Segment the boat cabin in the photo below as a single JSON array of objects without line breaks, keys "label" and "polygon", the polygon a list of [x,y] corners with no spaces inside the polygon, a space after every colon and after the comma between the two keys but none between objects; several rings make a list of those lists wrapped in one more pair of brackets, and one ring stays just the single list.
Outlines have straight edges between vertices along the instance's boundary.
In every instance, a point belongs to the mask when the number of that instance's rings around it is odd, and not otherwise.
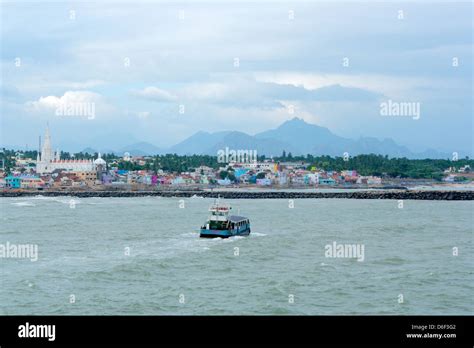
[{"label": "boat cabin", "polygon": [[230,216],[229,215],[228,220],[230,223],[230,228],[233,229],[237,228],[240,229],[240,228],[248,226],[250,220],[245,217],[239,216]]}]

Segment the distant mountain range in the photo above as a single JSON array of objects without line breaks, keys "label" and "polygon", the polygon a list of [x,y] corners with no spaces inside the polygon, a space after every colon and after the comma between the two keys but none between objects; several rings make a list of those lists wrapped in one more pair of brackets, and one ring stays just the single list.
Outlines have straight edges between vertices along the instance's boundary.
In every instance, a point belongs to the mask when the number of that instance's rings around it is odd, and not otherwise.
[{"label": "distant mountain range", "polygon": [[[117,151],[106,151],[121,154],[128,152],[132,155],[150,155],[172,153],[183,155],[197,154],[202,155],[216,155],[218,150],[227,148],[235,150],[256,150],[259,155],[278,156],[284,151],[293,155],[304,155],[308,154],[319,155],[342,156],[346,151],[351,156],[362,154],[379,154],[391,157],[424,158],[447,158],[451,155],[434,150],[430,150],[420,153],[414,153],[404,146],[398,144],[388,137],[382,140],[371,137],[362,137],[356,140],[342,137],[334,134],[327,128],[308,123],[298,118],[294,118],[281,124],[278,128],[262,132],[252,136],[242,132],[234,131],[227,131],[211,133],[200,131],[179,143],[169,148],[163,149],[146,142],[138,142],[122,148]],[[93,149],[87,148],[82,152],[98,152]]]}]

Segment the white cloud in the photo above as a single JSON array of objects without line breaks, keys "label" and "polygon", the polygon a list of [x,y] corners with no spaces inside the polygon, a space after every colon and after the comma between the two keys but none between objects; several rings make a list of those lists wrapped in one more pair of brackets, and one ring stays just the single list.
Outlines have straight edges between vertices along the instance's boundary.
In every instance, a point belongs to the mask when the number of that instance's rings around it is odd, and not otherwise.
[{"label": "white cloud", "polygon": [[[351,103],[360,95],[349,88],[357,88],[384,95],[394,100],[421,101],[431,112],[410,136],[417,142],[435,147],[439,142],[438,133],[443,132],[450,146],[471,146],[472,82],[472,48],[470,8],[466,3],[449,6],[406,6],[407,21],[396,20],[397,9],[391,5],[371,6],[300,3],[290,5],[287,1],[275,6],[239,4],[222,6],[201,3],[181,5],[163,4],[157,8],[153,0],[138,7],[129,2],[119,3],[115,1],[113,5],[76,5],[78,20],[71,22],[61,6],[33,7],[9,6],[1,28],[4,51],[21,55],[22,64],[20,69],[7,57],[1,60],[3,82],[13,88],[2,93],[2,121],[6,119],[12,142],[29,142],[25,130],[14,132],[15,127],[34,128],[30,115],[35,113],[38,124],[44,116],[54,116],[54,109],[61,105],[97,95],[88,95],[96,86],[103,96],[97,106],[114,104],[113,112],[98,113],[104,122],[103,127],[85,128],[82,134],[92,134],[104,130],[115,133],[119,130],[173,144],[180,137],[200,130],[242,130],[253,133],[276,126],[288,118],[298,116],[352,136],[358,136],[360,126],[366,135],[409,136],[407,132],[396,132],[372,114],[378,110],[376,103],[363,102]],[[66,139],[78,131],[77,123],[61,122]],[[350,57],[350,69],[342,68],[341,58]],[[455,68],[450,65],[453,56],[459,57],[460,66]],[[288,8],[295,10],[295,20],[288,20]],[[288,114],[288,105],[295,105],[295,114]],[[185,114],[178,113],[179,104],[185,104]],[[186,18],[180,21],[178,13],[183,8]],[[354,15],[366,17],[365,21],[354,21]],[[235,56],[241,61],[237,69],[233,64]],[[61,21],[43,20],[54,17],[65,19]],[[130,59],[130,66],[123,64],[126,57]],[[439,35],[440,24],[445,35]],[[376,122],[381,128],[371,128]]]},{"label": "white cloud", "polygon": [[178,97],[174,95],[165,90],[153,86],[149,86],[141,90],[138,90],[132,91],[132,94],[139,97],[155,101],[162,102],[167,102],[176,101]]},{"label": "white cloud", "polygon": [[184,95],[191,99],[205,101],[219,101],[227,99],[231,94],[233,88],[234,92],[238,87],[235,83],[232,85],[223,83],[215,82],[211,83],[207,82],[197,83],[191,84],[183,88]]},{"label": "white cloud", "polygon": [[143,119],[147,119],[151,114],[150,112],[146,111],[141,111],[143,112],[138,112],[137,114],[138,118]]},{"label": "white cloud", "polygon": [[63,86],[68,88],[77,89],[83,89],[90,88],[102,85],[104,85],[106,82],[102,80],[97,80],[91,79],[93,80],[81,81],[83,82],[67,81],[62,81],[58,82],[57,86]]},{"label": "white cloud", "polygon": [[47,117],[72,118],[70,116],[74,116],[73,118],[81,117],[85,117],[89,120],[99,118],[103,120],[115,118],[121,112],[107,101],[102,95],[89,91],[67,91],[61,96],[51,95],[39,98],[38,100],[26,102],[23,106],[24,111],[29,115],[33,114],[42,117]]},{"label": "white cloud", "polygon": [[103,103],[103,97],[96,93],[88,91],[68,91],[64,93],[64,95],[59,97],[55,96],[51,96],[41,97],[36,101],[30,101],[26,103],[27,109],[31,111],[49,111],[54,110],[62,106],[67,105],[79,103]]},{"label": "white cloud", "polygon": [[262,82],[274,83],[282,85],[292,85],[298,87],[303,87],[308,90],[315,90],[320,88],[338,84],[347,87],[358,88],[372,91],[376,91],[381,94],[397,97],[405,95],[411,95],[415,89],[433,84],[433,79],[414,77],[400,77],[372,74],[354,74],[350,75],[338,74],[323,74],[295,72],[288,71],[284,72],[258,72],[254,74],[257,81]]}]

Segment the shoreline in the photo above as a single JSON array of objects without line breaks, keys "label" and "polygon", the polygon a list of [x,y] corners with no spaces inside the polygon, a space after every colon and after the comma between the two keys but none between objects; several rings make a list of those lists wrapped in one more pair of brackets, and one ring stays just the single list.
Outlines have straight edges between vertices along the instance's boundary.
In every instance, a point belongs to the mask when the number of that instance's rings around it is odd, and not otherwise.
[{"label": "shoreline", "polygon": [[126,198],[137,197],[163,197],[167,198],[180,197],[195,197],[210,198],[237,199],[313,199],[332,198],[355,199],[381,199],[404,200],[433,200],[464,201],[474,200],[474,191],[463,191],[415,190],[381,190],[346,192],[308,192],[268,191],[270,192],[258,191],[253,192],[233,190],[234,191],[210,191],[188,190],[164,191],[86,191],[63,190],[61,191],[51,190],[45,191],[0,191],[0,197],[7,198],[39,196],[51,197],[64,196],[83,198],[100,197],[104,198],[113,197],[122,197]]}]

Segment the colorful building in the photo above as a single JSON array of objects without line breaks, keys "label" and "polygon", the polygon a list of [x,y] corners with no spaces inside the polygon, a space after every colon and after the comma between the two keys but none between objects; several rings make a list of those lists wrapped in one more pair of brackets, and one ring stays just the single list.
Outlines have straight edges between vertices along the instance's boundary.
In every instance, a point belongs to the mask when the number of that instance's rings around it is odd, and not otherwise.
[{"label": "colorful building", "polygon": [[43,188],[45,185],[45,183],[41,178],[32,176],[27,176],[29,177],[21,177],[21,188],[26,189],[34,189]]},{"label": "colorful building", "polygon": [[21,188],[21,178],[18,176],[7,176],[5,179],[5,181],[6,187],[16,189]]},{"label": "colorful building", "polygon": [[329,177],[327,178],[319,178],[319,184],[322,185],[335,185],[336,183],[335,179],[331,178],[333,177]]}]

